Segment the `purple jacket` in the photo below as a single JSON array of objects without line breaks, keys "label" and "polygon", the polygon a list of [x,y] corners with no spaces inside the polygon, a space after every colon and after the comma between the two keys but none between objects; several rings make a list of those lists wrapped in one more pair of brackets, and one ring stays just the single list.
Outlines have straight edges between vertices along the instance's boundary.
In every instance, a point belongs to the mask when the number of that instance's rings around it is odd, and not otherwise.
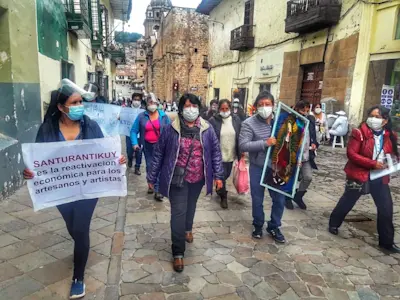
[{"label": "purple jacket", "polygon": [[[179,152],[180,142],[180,119],[178,116],[173,123],[166,126],[161,134],[159,141],[156,144],[153,151],[153,159],[152,164],[147,176],[147,181],[150,183],[155,184],[158,175],[160,172],[159,192],[166,197],[169,197],[169,189]],[[201,141],[203,148],[203,156],[205,172],[205,178],[207,190],[207,194],[211,194],[213,189],[213,180],[224,180],[224,175],[221,152],[219,142],[215,132],[208,122],[201,118],[200,123],[201,127],[200,131]]]}]

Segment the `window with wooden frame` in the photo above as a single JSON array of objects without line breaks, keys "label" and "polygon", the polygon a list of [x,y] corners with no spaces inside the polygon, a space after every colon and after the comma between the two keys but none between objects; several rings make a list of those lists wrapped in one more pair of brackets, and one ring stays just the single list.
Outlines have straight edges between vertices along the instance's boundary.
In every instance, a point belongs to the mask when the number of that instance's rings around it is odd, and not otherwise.
[{"label": "window with wooden frame", "polygon": [[244,21],[244,25],[253,25],[254,21],[254,0],[249,0],[245,2],[245,6]]},{"label": "window with wooden frame", "polygon": [[109,19],[108,12],[107,8],[103,5],[101,5],[101,12],[102,28],[103,42],[103,46],[105,47],[109,46]]}]

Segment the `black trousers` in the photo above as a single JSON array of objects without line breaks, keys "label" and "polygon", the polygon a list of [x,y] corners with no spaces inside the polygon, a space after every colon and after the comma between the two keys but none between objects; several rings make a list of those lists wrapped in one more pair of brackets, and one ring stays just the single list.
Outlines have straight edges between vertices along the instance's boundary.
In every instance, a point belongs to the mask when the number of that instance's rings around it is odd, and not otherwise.
[{"label": "black trousers", "polygon": [[57,206],[66,224],[67,229],[74,242],[74,270],[73,279],[77,279],[79,281],[83,281],[85,269],[89,254],[90,246],[89,230],[92,216],[97,203],[98,199],[90,199],[86,200],[82,200]]},{"label": "black trousers", "polygon": [[[377,227],[379,235],[379,244],[382,246],[392,246],[394,242],[393,210],[393,203],[389,185],[382,182],[382,178],[370,182],[370,193],[374,201],[377,208]],[[346,216],[352,209],[361,196],[361,192],[350,190],[344,193],[331,214],[329,224],[332,227],[340,227]]]},{"label": "black trousers", "polygon": [[226,181],[230,176],[232,172],[233,164],[233,162],[223,162],[224,176],[223,185],[222,189],[218,190],[217,193],[218,195],[222,196],[226,194],[227,193],[226,188]]},{"label": "black trousers", "polygon": [[185,235],[186,232],[192,232],[193,224],[197,202],[202,189],[204,185],[204,180],[197,183],[191,183],[185,182],[183,187],[181,189],[171,184],[169,196],[171,207],[171,222],[170,220],[171,227],[172,253],[174,258],[181,258],[184,256],[186,244]]}]

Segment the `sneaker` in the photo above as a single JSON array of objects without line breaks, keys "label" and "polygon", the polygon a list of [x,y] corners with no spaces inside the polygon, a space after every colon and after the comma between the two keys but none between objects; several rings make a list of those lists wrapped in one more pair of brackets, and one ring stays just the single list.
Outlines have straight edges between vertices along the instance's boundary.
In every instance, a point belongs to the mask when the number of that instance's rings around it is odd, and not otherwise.
[{"label": "sneaker", "polygon": [[263,234],[262,229],[262,227],[254,227],[254,230],[252,234],[252,237],[257,239],[261,239]]},{"label": "sneaker", "polygon": [[131,168],[133,163],[132,164],[132,160],[128,160],[128,168]]},{"label": "sneaker", "polygon": [[155,200],[160,202],[163,201],[163,197],[162,194],[161,194],[157,192],[156,192],[154,196],[154,198]]},{"label": "sneaker", "polygon": [[85,295],[85,283],[84,285],[83,281],[78,281],[76,278],[72,283],[70,293],[70,299],[76,299],[83,298]]},{"label": "sneaker", "polygon": [[277,243],[285,243],[286,241],[284,236],[281,232],[279,228],[274,228],[276,229],[267,229],[267,231]]},{"label": "sneaker", "polygon": [[136,166],[134,173],[136,175],[140,176],[141,174],[140,168],[137,168]]}]

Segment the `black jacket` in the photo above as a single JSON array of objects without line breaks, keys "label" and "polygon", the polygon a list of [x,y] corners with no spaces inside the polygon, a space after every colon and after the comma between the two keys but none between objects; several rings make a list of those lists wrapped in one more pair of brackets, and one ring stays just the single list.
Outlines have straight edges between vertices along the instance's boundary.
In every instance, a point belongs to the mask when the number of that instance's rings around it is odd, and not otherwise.
[{"label": "black jacket", "polygon": [[[319,147],[318,141],[317,143],[316,132],[315,121],[315,117],[311,115],[307,116],[307,117],[310,122],[309,126],[310,144],[314,144],[318,147],[317,148]],[[309,150],[309,160],[311,165],[313,169],[318,169],[317,164],[316,166],[315,160],[316,154],[315,156],[315,151]],[[307,151],[307,149],[304,150]]]},{"label": "black jacket", "polygon": [[241,121],[244,121],[246,119],[246,115],[243,108],[239,107],[238,109],[237,107],[237,113],[234,113],[234,109],[232,109],[232,114],[233,114],[239,117]]},{"label": "black jacket", "polygon": [[[60,135],[59,122],[49,119],[44,121],[40,127],[36,137],[36,143],[56,142],[60,141]],[[103,134],[99,126],[95,121],[91,119],[87,116],[85,114],[81,122],[82,132],[82,139],[89,139],[104,138]]]},{"label": "black jacket", "polygon": [[[234,128],[236,135],[236,153],[237,159],[240,159],[241,155],[239,149],[239,136],[241,128],[241,124],[242,122],[239,117],[233,114],[231,114],[232,120],[232,124]],[[217,135],[219,141],[220,141],[222,122],[222,117],[218,114],[214,115],[209,121],[209,122],[213,127]]]}]

